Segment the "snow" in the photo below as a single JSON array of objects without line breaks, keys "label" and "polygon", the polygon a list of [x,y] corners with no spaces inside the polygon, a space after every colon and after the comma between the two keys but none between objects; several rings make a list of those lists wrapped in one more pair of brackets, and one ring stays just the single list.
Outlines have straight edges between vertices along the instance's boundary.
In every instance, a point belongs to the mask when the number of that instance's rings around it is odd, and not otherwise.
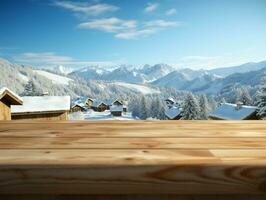
[{"label": "snow", "polygon": [[236,109],[237,104],[224,103],[223,104],[213,111],[209,116],[216,117],[223,119],[230,120],[240,120],[244,119],[254,112],[256,111],[257,107],[253,106],[243,106],[239,109]]},{"label": "snow", "polygon": [[37,74],[45,77],[52,81],[52,83],[56,84],[69,85],[69,83],[73,81],[72,79],[62,76],[58,75],[48,72],[41,70],[34,70],[35,74],[36,72]]},{"label": "snow", "polygon": [[28,96],[26,97],[22,97],[23,103],[23,105],[17,105],[11,106],[11,113],[18,113],[31,112],[60,111],[65,111],[70,110],[70,96]]},{"label": "snow", "polygon": [[6,87],[4,87],[0,89],[0,97],[1,97],[3,93],[7,91],[8,92],[13,95],[13,96],[21,101],[23,101],[23,99],[18,95]]},{"label": "snow", "polygon": [[90,120],[135,120],[132,116],[130,112],[124,113],[120,116],[118,117],[112,116],[109,110],[107,110],[103,112],[98,112],[91,110],[87,110],[89,111],[77,114],[71,113],[70,115],[70,119],[81,120],[79,119]]},{"label": "snow", "polygon": [[173,119],[181,113],[181,109],[177,107],[172,107],[168,109],[165,113],[165,114],[169,119]]},{"label": "snow", "polygon": [[30,81],[29,80],[29,78],[21,73],[18,73],[18,77],[22,80],[26,82]]},{"label": "snow", "polygon": [[160,93],[160,91],[146,86],[135,84],[120,82],[115,82],[116,85],[128,88],[128,89],[141,93],[145,95],[147,94],[151,94]]},{"label": "snow", "polygon": [[110,107],[110,111],[113,112],[122,112],[123,110],[123,106],[121,105],[122,106],[117,106],[113,105]]}]

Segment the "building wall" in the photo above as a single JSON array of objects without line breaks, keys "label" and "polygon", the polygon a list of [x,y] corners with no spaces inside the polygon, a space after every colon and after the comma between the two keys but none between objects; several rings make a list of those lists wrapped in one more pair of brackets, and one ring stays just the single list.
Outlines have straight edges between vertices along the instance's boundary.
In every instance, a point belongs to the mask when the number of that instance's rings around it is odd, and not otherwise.
[{"label": "building wall", "polygon": [[120,111],[114,111],[110,113],[114,116],[122,116],[122,112]]},{"label": "building wall", "polygon": [[0,101],[0,120],[11,120],[11,109],[9,105],[2,101]]},{"label": "building wall", "polygon": [[12,120],[49,120],[47,121],[54,120],[68,120],[68,112],[60,112],[58,113],[46,113],[30,114],[32,113],[26,114],[20,114],[12,115]]},{"label": "building wall", "polygon": [[74,113],[72,112],[82,112],[86,109],[84,109],[78,106],[76,106],[72,108],[71,107],[70,112]]}]

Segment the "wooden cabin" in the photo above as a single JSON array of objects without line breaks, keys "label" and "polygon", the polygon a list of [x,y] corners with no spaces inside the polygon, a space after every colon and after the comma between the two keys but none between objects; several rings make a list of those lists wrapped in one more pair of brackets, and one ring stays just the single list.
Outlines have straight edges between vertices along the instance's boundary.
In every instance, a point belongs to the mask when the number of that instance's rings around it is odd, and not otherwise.
[{"label": "wooden cabin", "polygon": [[75,104],[71,107],[70,112],[70,113],[77,112],[82,112],[86,111],[85,107],[83,105],[77,104]]},{"label": "wooden cabin", "polygon": [[0,90],[0,120],[11,120],[11,105],[21,105],[23,104],[23,100],[17,95],[7,88],[5,87]]},{"label": "wooden cabin", "polygon": [[177,107],[173,106],[174,107],[170,107],[165,113],[166,118],[169,120],[177,120],[181,119],[182,115],[181,117],[181,109]]},{"label": "wooden cabin", "polygon": [[175,101],[172,97],[168,97],[170,98],[165,99],[165,102],[168,108],[170,108],[175,105],[176,102]]},{"label": "wooden cabin", "polygon": [[123,108],[123,106],[121,105],[113,105],[112,107],[111,105],[110,111],[112,116],[122,116]]},{"label": "wooden cabin", "polygon": [[94,101],[92,105],[91,106],[92,109],[97,112],[102,112],[106,110],[108,110],[108,105],[105,103],[101,101]]},{"label": "wooden cabin", "polygon": [[112,105],[118,106],[122,106],[123,105],[122,101],[116,100],[114,101],[113,101]]},{"label": "wooden cabin", "polygon": [[223,103],[218,107],[211,113],[209,115],[208,119],[213,120],[257,120],[259,119],[257,115],[257,107],[253,106],[247,106],[240,104],[242,103],[233,104],[227,103]]},{"label": "wooden cabin", "polygon": [[90,108],[92,105],[94,101],[95,100],[91,98],[87,98],[85,102],[85,106]]},{"label": "wooden cabin", "polygon": [[70,109],[70,97],[68,96],[28,96],[26,97],[22,97],[23,101],[23,105],[21,105],[11,106],[11,116],[12,120],[68,120],[68,116]]}]

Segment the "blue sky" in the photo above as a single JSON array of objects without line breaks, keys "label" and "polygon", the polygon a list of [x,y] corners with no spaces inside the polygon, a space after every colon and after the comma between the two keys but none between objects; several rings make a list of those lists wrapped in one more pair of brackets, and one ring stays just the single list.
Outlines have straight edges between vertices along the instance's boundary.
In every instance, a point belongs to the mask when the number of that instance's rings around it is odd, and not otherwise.
[{"label": "blue sky", "polygon": [[0,0],[0,57],[19,63],[30,64],[36,66],[51,66],[55,65],[76,66],[86,66],[92,64],[100,64],[104,66],[115,64],[131,64],[135,65],[165,63],[179,67],[208,68],[237,65],[246,62],[266,60],[266,0],[260,0],[89,0],[85,1],[37,0]]}]

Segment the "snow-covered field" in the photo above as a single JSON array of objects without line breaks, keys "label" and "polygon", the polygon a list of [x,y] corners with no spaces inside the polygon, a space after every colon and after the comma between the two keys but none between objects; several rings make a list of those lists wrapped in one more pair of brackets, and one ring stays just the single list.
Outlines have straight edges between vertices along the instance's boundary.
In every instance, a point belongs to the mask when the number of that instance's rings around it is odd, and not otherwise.
[{"label": "snow-covered field", "polygon": [[148,94],[160,93],[160,91],[149,87],[147,86],[135,84],[120,82],[115,82],[116,85],[124,87],[131,90],[139,92],[145,95]]},{"label": "snow-covered field", "polygon": [[69,119],[72,120],[135,120],[132,116],[130,112],[124,113],[120,117],[116,117],[112,116],[109,110],[107,110],[103,112],[96,112],[92,110],[88,110],[87,112],[82,112],[72,113],[69,115]]},{"label": "snow-covered field", "polygon": [[48,72],[40,70],[34,70],[34,72],[49,79],[55,84],[69,85],[69,82],[73,81],[72,79],[62,76],[58,75]]}]

